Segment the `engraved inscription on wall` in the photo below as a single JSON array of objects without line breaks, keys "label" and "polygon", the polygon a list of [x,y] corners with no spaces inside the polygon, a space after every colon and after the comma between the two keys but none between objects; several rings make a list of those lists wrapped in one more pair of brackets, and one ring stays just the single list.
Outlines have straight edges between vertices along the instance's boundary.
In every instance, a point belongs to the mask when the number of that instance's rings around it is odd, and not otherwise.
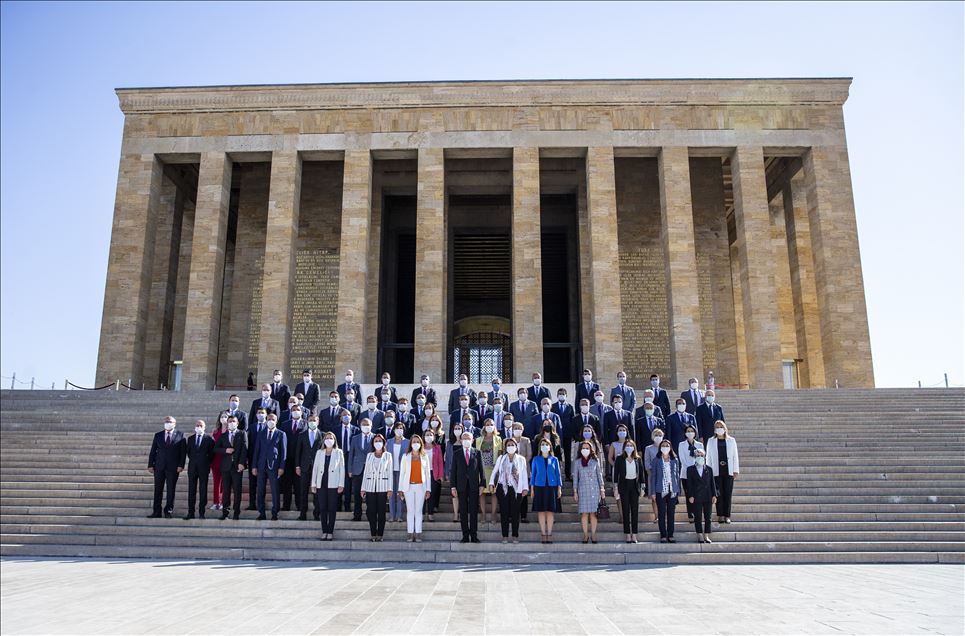
[{"label": "engraved inscription on wall", "polygon": [[300,377],[302,369],[313,368],[315,378],[333,377],[334,369],[338,283],[338,253],[329,250],[301,250],[296,254],[295,289],[291,318],[291,362],[290,377]]},{"label": "engraved inscription on wall", "polygon": [[[260,342],[260,334],[262,307],[262,294],[263,276],[258,276],[253,279],[252,284],[249,327],[248,332],[248,359],[252,368],[257,368]],[[255,260],[255,271],[263,272],[264,264],[264,256],[260,255]]]}]

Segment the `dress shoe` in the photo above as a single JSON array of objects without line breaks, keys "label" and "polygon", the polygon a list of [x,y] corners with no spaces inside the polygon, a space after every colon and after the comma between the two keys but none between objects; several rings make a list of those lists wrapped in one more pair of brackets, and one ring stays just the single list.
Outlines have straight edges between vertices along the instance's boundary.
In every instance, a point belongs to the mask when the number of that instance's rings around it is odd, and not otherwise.
[{"label": "dress shoe", "polygon": [[259,514],[256,518],[256,520],[261,521],[265,520],[267,519],[266,515],[262,514]]},{"label": "dress shoe", "polygon": [[300,514],[297,519],[299,521],[307,521],[307,516],[304,514]]},{"label": "dress shoe", "polygon": [[232,518],[232,519],[236,521],[240,519],[240,515],[239,513],[235,513]]},{"label": "dress shoe", "polygon": [[146,518],[152,519],[155,518],[161,518],[162,515],[161,514],[153,513],[151,514],[146,516]]},{"label": "dress shoe", "polygon": [[164,514],[164,518],[169,519],[173,518],[173,516],[171,512],[165,512]]},{"label": "dress shoe", "polygon": [[481,543],[480,539],[476,536],[472,536],[474,537],[471,537],[471,542],[474,543]]},{"label": "dress shoe", "polygon": [[353,516],[352,521],[360,521],[362,520],[361,516]]},{"label": "dress shoe", "polygon": [[186,521],[188,520],[192,520],[195,518],[194,515],[189,514],[182,518]]},{"label": "dress shoe", "polygon": [[200,519],[205,519],[205,514],[202,510],[202,512],[199,512],[198,517]]},{"label": "dress shoe", "polygon": [[271,519],[273,521],[277,521],[278,519],[278,518],[277,514],[272,514]]},{"label": "dress shoe", "polygon": [[460,541],[460,543],[466,544],[464,543],[470,543],[470,539],[467,537],[463,537]]},{"label": "dress shoe", "polygon": [[[229,516],[229,514],[227,513],[223,513],[221,516],[221,521],[226,520]],[[236,519],[238,518],[236,517],[235,517]]]}]

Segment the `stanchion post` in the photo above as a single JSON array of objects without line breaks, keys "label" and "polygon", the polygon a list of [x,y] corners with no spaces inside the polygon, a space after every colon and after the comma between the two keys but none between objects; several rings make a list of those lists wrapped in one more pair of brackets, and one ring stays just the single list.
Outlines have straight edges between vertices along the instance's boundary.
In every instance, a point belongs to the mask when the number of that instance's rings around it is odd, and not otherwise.
[{"label": "stanchion post", "polygon": [[13,372],[11,380],[11,389],[12,391],[15,387],[16,379],[16,372]]}]

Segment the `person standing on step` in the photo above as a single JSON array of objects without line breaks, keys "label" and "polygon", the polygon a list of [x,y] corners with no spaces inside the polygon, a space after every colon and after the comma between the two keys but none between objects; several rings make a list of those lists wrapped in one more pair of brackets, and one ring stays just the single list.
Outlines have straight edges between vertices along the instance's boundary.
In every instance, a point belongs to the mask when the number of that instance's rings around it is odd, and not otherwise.
[{"label": "person standing on step", "polygon": [[711,470],[706,464],[705,450],[697,449],[695,453],[694,464],[687,468],[687,477],[688,503],[693,505],[695,529],[698,543],[712,543],[710,536],[712,531],[711,524],[711,506],[717,502],[717,494],[716,481]]},{"label": "person standing on step", "polygon": [[[318,416],[313,414],[309,417],[307,429],[299,434],[295,445],[294,471],[297,477],[296,505],[300,513],[298,519],[302,521],[307,520],[307,516],[309,493],[313,477],[314,461],[318,451],[322,449],[323,443],[323,432],[318,429]],[[317,498],[313,497],[313,519],[318,520],[320,516],[320,510]],[[337,487],[341,482],[333,483],[333,487]],[[337,506],[337,498],[332,504]]]},{"label": "person standing on step", "polygon": [[634,440],[627,440],[623,446],[622,451],[616,459],[614,465],[614,483],[615,497],[620,505],[619,508],[627,543],[638,543],[639,509],[639,498],[645,489],[643,483],[645,476],[642,458],[636,450],[636,444]]},{"label": "person standing on step", "polygon": [[188,512],[183,520],[190,520],[195,518],[195,503],[199,504],[197,517],[204,520],[207,503],[207,495],[208,477],[211,469],[212,459],[215,455],[215,440],[209,435],[205,434],[206,423],[200,419],[195,423],[195,433],[187,439],[186,452],[188,460],[188,478],[189,482],[188,499]]},{"label": "person standing on step", "polygon": [[519,447],[515,439],[511,438],[505,441],[503,448],[506,452],[500,455],[489,478],[489,487],[493,489],[499,502],[502,543],[507,544],[511,529],[514,544],[519,544],[519,530],[521,507],[524,497],[529,491],[527,461],[518,451]]},{"label": "person standing on step", "polygon": [[[481,454],[484,473],[484,482],[488,485],[480,497],[480,512],[484,522],[491,524],[495,522],[497,503],[494,489],[488,486],[492,472],[498,458],[502,453],[502,440],[495,429],[495,424],[491,418],[483,422],[483,434],[475,440],[475,447]],[[487,512],[487,499],[490,505]]]},{"label": "person standing on step", "polygon": [[332,432],[325,432],[313,459],[310,478],[311,482],[311,491],[316,501],[316,508],[319,512],[316,516],[321,522],[321,541],[331,541],[334,537],[334,529],[336,520],[339,495],[344,491],[345,475],[345,457],[342,449],[338,448],[336,435]]},{"label": "person standing on step", "polygon": [[240,398],[236,393],[229,396],[228,408],[227,410],[229,415],[237,416],[238,422],[239,430],[245,431],[248,427],[248,419],[246,413],[240,410]]},{"label": "person standing on step", "polygon": [[282,491],[282,510],[287,511],[292,510],[292,501],[295,500],[295,509],[299,508],[298,500],[299,478],[295,470],[296,466],[296,447],[300,434],[307,429],[307,409],[299,405],[290,410],[290,418],[287,422],[278,420],[278,429],[285,434],[287,445],[286,451],[285,474],[280,483]]},{"label": "person standing on step", "polygon": [[532,374],[532,385],[527,388],[527,395],[529,400],[535,404],[541,404],[544,398],[549,399],[550,395],[549,389],[542,385],[542,378],[540,373],[537,372]]},{"label": "person standing on step", "polygon": [[724,421],[719,420],[715,423],[714,438],[710,440],[706,446],[706,453],[707,463],[714,473],[717,484],[718,497],[716,506],[718,523],[731,524],[731,506],[734,482],[739,474],[739,461],[737,444],[735,439],[729,435],[727,426]]},{"label": "person standing on step", "polygon": [[173,514],[176,484],[179,474],[183,471],[186,457],[186,447],[183,434],[176,430],[176,419],[170,415],[164,419],[163,430],[158,432],[154,435],[148,461],[148,471],[154,475],[154,487],[153,512],[147,518],[158,518],[162,516],[161,497],[166,487],[166,501],[163,511],[164,518],[171,518]]},{"label": "person standing on step", "polygon": [[677,450],[677,455],[681,463],[681,481],[683,492],[685,497],[688,520],[693,521],[694,517],[694,508],[689,498],[689,490],[687,480],[687,469],[694,464],[696,450],[704,450],[704,446],[697,438],[697,432],[694,426],[688,426],[685,430],[685,435],[686,439],[679,444]]},{"label": "person standing on step", "polygon": [[593,382],[592,373],[589,369],[584,369],[582,373],[583,382],[576,384],[576,394],[574,400],[575,404],[580,404],[585,399],[590,404],[594,403],[594,395],[600,388],[599,384]]},{"label": "person standing on step", "polygon": [[453,452],[449,479],[451,487],[451,495],[454,501],[458,500],[462,538],[461,543],[479,543],[478,532],[478,514],[479,500],[486,484],[484,474],[481,454],[473,446],[473,434],[464,429],[459,438],[460,444]]},{"label": "person standing on step", "polygon": [[654,403],[662,412],[662,417],[665,418],[669,416],[671,412],[671,407],[667,391],[660,386],[660,378],[658,374],[652,374],[650,377],[651,388],[654,393]]},{"label": "person standing on step", "polygon": [[580,443],[579,456],[573,467],[573,477],[574,499],[580,513],[584,544],[591,540],[597,544],[597,530],[598,520],[596,514],[600,504],[605,497],[605,486],[600,465],[600,459],[595,446],[591,440],[585,440]]},{"label": "person standing on step", "polygon": [[572,423],[574,416],[574,410],[572,406],[566,402],[567,396],[567,391],[564,387],[557,390],[557,401],[551,406],[551,412],[559,417],[560,424],[560,428],[558,432],[561,439],[561,444],[564,451],[564,478],[568,480],[572,480],[572,468],[570,450],[571,445],[574,441],[578,441],[573,433]]},{"label": "person standing on step", "polygon": [[266,507],[265,503],[266,487],[270,486],[272,499],[271,520],[277,522],[281,499],[280,480],[284,476],[287,456],[287,442],[285,433],[277,429],[277,416],[269,414],[267,420],[267,427],[264,433],[256,437],[256,443],[253,472],[257,479],[257,490],[256,503],[259,514],[256,520],[266,520]]},{"label": "person standing on step", "polygon": [[369,522],[372,542],[382,542],[386,520],[387,495],[392,486],[393,474],[393,459],[391,453],[387,452],[385,438],[381,435],[375,435],[372,440],[372,451],[366,455],[360,492],[361,499],[365,501],[367,518]]},{"label": "person standing on step", "polygon": [[305,413],[313,413],[315,408],[318,404],[320,397],[320,386],[312,381],[312,369],[304,369],[302,382],[296,384],[295,393],[302,395],[302,400],[301,404]]},{"label": "person standing on step", "polygon": [[645,494],[651,504],[652,510],[652,524],[658,524],[658,513],[656,501],[651,498],[651,494],[649,487],[652,478],[653,462],[656,457],[659,453],[659,449],[665,437],[665,431],[657,427],[651,434],[652,443],[644,448],[643,457],[643,461],[646,478],[644,482]]},{"label": "person standing on step", "polygon": [[649,490],[652,498],[657,504],[660,542],[674,543],[674,520],[675,510],[680,492],[680,463],[673,451],[670,440],[664,439],[661,443],[658,454],[653,462],[652,476]]},{"label": "person standing on step", "polygon": [[697,435],[701,442],[705,444],[714,437],[714,426],[717,420],[725,420],[722,407],[716,403],[716,393],[712,390],[707,390],[704,397],[704,402],[696,408],[697,430]]},{"label": "person standing on step", "polygon": [[[353,490],[352,477],[349,473],[353,470],[352,459],[350,453],[353,438],[360,433],[359,429],[352,425],[351,414],[346,410],[339,407],[338,419],[339,423],[334,432],[338,441],[337,445],[343,452],[346,465],[346,480],[344,486],[344,490],[339,492],[338,505],[339,511],[348,512],[352,510]],[[364,467],[364,454],[358,466],[359,475]]]},{"label": "person standing on step", "polygon": [[[247,436],[246,444],[247,460],[240,463],[247,465],[249,472],[249,493],[247,510],[254,511],[257,509],[256,503],[257,495],[257,486],[258,480],[255,474],[255,452],[258,440],[265,435],[267,428],[267,414],[263,422],[261,419],[251,423],[247,430],[243,429],[239,419],[238,424],[238,432],[244,432]],[[292,404],[296,403],[295,398],[291,397]],[[229,410],[229,417],[238,417],[235,415],[230,415],[230,408]]]},{"label": "person standing on step", "polygon": [[687,426],[692,426],[697,430],[697,422],[695,416],[686,411],[687,406],[683,398],[676,399],[676,412],[672,413],[665,421],[667,429],[668,438],[674,448],[680,447],[679,444],[686,439],[685,434]]},{"label": "person standing on step", "polygon": [[[468,377],[465,373],[458,376],[458,386],[450,391],[448,402],[448,412],[452,413],[461,408],[472,409],[476,409],[477,399],[476,391],[468,387]],[[462,397],[467,397],[467,403],[464,408],[460,403]]]},{"label": "person standing on step", "polygon": [[269,413],[275,413],[279,418],[279,422],[285,419],[289,416],[282,412],[279,402],[271,397],[271,385],[266,383],[261,386],[261,397],[254,400],[252,402],[248,416],[248,421],[254,421],[260,407],[265,410],[265,414]]},{"label": "person standing on step", "polygon": [[429,522],[434,521],[434,514],[438,511],[442,485],[442,480],[445,474],[444,465],[444,446],[436,443],[436,439],[444,439],[440,421],[438,430],[427,430],[424,437],[425,444],[426,460],[430,467],[430,477],[429,488],[430,496],[425,505],[425,512]]},{"label": "person standing on step", "polygon": [[[391,375],[387,372],[383,372],[381,378],[381,386],[378,390],[380,396],[381,395],[388,391],[389,395],[388,401],[393,404],[397,404],[399,400],[396,389],[395,387],[391,385]],[[384,411],[388,410],[388,406],[380,409]]]},{"label": "person standing on step", "polygon": [[[227,420],[227,431],[219,438],[216,452],[220,458],[221,479],[224,488],[221,520],[227,519],[230,511],[235,521],[240,518],[242,490],[242,476],[245,469],[248,456],[247,437],[245,433],[238,430],[237,418],[231,415]],[[232,493],[234,496],[232,504]]]},{"label": "person standing on step", "polygon": [[[363,419],[358,433],[351,438],[348,465],[349,477],[351,481],[353,506],[353,521],[360,521],[362,517],[362,488],[365,468],[368,456],[372,450],[373,437],[371,421]],[[347,417],[352,421],[347,409],[343,409],[342,421],[345,422]],[[387,488],[382,492],[388,492]],[[384,446],[384,436],[382,442]]]},{"label": "person standing on step", "polygon": [[345,371],[344,383],[338,385],[336,390],[340,400],[340,405],[344,407],[346,405],[349,392],[353,395],[354,399],[361,400],[363,395],[361,387],[355,380],[353,370],[349,369]]},{"label": "person standing on step", "polygon": [[255,387],[254,371],[250,371],[247,377],[246,383],[246,387],[248,391],[254,391]]},{"label": "person standing on step", "polygon": [[[273,372],[273,381],[270,387],[270,398],[276,401],[280,409],[286,409],[288,402],[291,396],[290,390],[287,384],[283,383],[282,372],[276,368]],[[279,413],[279,417],[285,416],[285,413]]]},{"label": "person standing on step", "polygon": [[632,415],[636,407],[635,390],[626,383],[627,377],[626,372],[621,370],[617,375],[617,385],[610,390],[610,400],[612,404],[614,397],[620,397],[622,402],[622,407]]},{"label": "person standing on step", "polygon": [[410,402],[417,403],[420,396],[424,399],[424,404],[432,404],[435,408],[438,404],[435,389],[431,388],[430,383],[430,376],[423,374],[420,379],[420,386],[412,391]]},{"label": "person standing on step", "polygon": [[[532,441],[528,438],[524,436],[524,428],[522,423],[514,421],[510,414],[503,422],[508,431],[507,440],[510,438],[517,442],[517,453],[523,457],[528,470],[532,460],[533,452]],[[524,524],[528,524],[529,493],[524,493],[520,505],[520,521]]]},{"label": "person standing on step", "polygon": [[686,412],[691,415],[695,415],[697,407],[701,405],[704,397],[702,393],[699,389],[699,383],[696,377],[693,377],[688,380],[689,385],[689,389],[682,392],[679,397],[685,399],[686,408]]},{"label": "person standing on step", "polygon": [[[220,468],[221,460],[221,455],[216,451],[211,463],[212,491],[212,503],[209,510],[222,510],[222,476]],[[219,416],[219,422],[212,433],[212,437],[215,443],[215,449],[217,449],[221,435],[227,433],[227,428],[228,416],[225,410]]]},{"label": "person standing on step", "polygon": [[428,488],[431,478],[431,472],[430,463],[420,436],[414,435],[408,442],[406,451],[402,457],[397,491],[401,500],[405,503],[408,538],[408,542],[422,542],[423,509],[426,501],[430,498],[431,494]]},{"label": "person standing on step", "polygon": [[[561,512],[560,501],[562,494],[562,474],[558,458],[552,454],[553,448],[552,440],[541,438],[538,442],[538,450],[533,458],[531,467],[533,495],[532,510],[537,513],[541,534],[541,544],[551,544],[555,513]],[[546,431],[551,435],[556,436],[550,431]]]},{"label": "person standing on step", "polygon": [[502,386],[501,378],[494,376],[491,381],[492,390],[487,393],[488,400],[490,404],[494,405],[497,398],[499,398],[504,407],[503,410],[508,412],[510,400],[508,394],[501,390]]},{"label": "person standing on step", "polygon": [[400,494],[399,482],[403,456],[409,451],[409,440],[404,438],[404,424],[397,424],[388,432],[387,451],[392,457],[392,464],[393,468],[392,479],[387,497],[389,505],[389,522],[401,522],[404,514],[402,498]]},{"label": "person standing on step", "polygon": [[[329,431],[335,433],[337,440],[341,425],[340,418],[342,409],[339,403],[339,397],[337,392],[333,390],[329,393],[328,400],[328,404],[323,408],[319,408],[319,429],[324,433]],[[339,446],[343,449],[347,449],[347,446]]]}]

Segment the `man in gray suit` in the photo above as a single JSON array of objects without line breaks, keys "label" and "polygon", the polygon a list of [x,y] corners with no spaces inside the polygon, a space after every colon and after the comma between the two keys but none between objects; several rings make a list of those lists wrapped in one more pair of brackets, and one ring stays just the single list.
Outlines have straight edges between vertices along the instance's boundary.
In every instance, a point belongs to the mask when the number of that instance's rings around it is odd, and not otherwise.
[{"label": "man in gray suit", "polygon": [[348,476],[351,480],[352,496],[354,501],[353,520],[358,521],[362,520],[362,509],[361,488],[366,458],[368,453],[372,451],[372,421],[363,417],[360,421],[360,432],[351,439],[348,455]]}]

